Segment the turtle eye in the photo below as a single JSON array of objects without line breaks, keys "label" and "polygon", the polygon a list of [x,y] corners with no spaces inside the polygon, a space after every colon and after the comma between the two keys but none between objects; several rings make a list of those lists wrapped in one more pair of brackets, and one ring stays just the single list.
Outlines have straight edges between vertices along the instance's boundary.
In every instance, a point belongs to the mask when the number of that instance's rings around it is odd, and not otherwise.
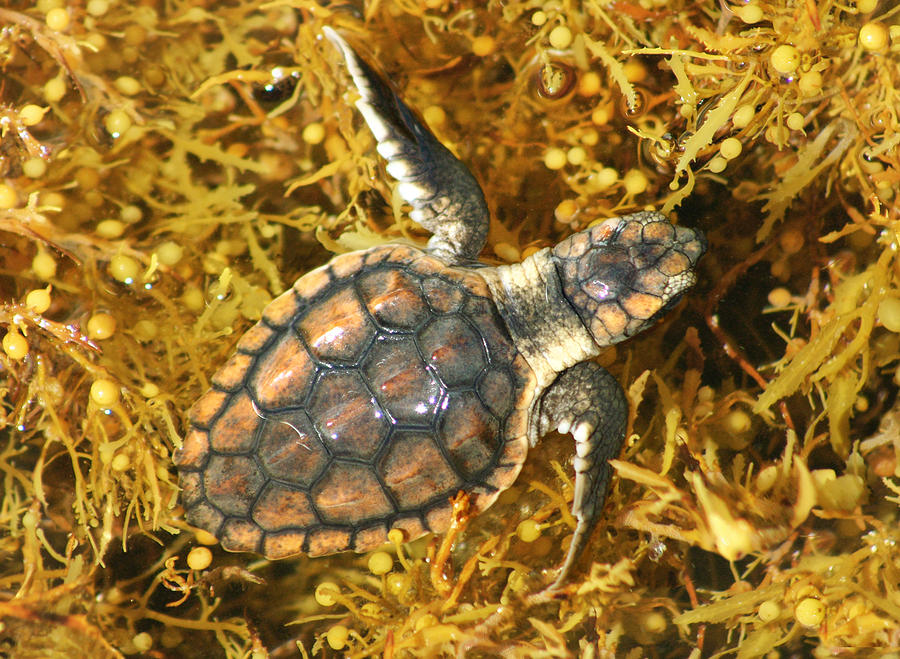
[{"label": "turtle eye", "polygon": [[581,280],[581,290],[594,300],[601,302],[619,298],[620,292],[630,287],[635,275],[635,266],[627,259],[627,255],[615,250],[597,250],[583,257],[583,262],[580,267],[582,275]]},{"label": "turtle eye", "polygon": [[593,299],[599,301],[604,301],[615,296],[615,294],[606,281],[599,279],[594,279],[583,284],[582,289]]}]

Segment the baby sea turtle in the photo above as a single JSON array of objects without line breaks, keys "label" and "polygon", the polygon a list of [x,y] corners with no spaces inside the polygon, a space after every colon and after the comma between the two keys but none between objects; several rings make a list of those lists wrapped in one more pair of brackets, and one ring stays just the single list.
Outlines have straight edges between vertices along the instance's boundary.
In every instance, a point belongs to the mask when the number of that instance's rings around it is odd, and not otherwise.
[{"label": "baby sea turtle", "polygon": [[575,441],[573,514],[578,523],[555,587],[563,580],[584,547],[601,512],[611,472],[607,461],[618,454],[624,439],[628,405],[621,387],[605,369],[590,360],[603,348],[639,334],[674,306],[695,281],[694,268],[706,247],[699,231],[673,225],[659,212],[642,212],[605,221],[512,265],[488,267],[476,262],[487,237],[489,214],[481,188],[467,168],[444,147],[381,78],[333,29],[324,33],[341,53],[361,98],[356,102],[414,219],[433,234],[426,249],[391,244],[342,255],[302,277],[266,307],[261,320],[239,340],[235,355],[213,376],[211,389],[192,407],[185,445],[175,454],[187,521],[216,535],[226,550],[258,552],[270,558],[369,550],[386,542],[389,529],[401,529],[409,539],[448,528],[452,495],[465,491],[474,510],[484,510],[517,479],[529,448],[552,429],[571,434]]}]

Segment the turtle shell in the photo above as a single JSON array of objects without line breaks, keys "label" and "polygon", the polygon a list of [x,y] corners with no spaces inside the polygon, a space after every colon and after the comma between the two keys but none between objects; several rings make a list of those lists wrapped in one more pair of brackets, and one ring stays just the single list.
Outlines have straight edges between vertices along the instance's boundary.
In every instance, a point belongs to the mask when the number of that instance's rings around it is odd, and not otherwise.
[{"label": "turtle shell", "polygon": [[416,248],[385,246],[343,255],[304,276],[266,307],[261,320],[238,341],[236,354],[213,376],[211,389],[193,406],[184,446],[175,454],[187,521],[216,535],[228,551],[256,551],[272,559],[300,553],[318,555],[347,550],[366,551],[386,542],[389,529],[400,528],[408,539],[448,528],[451,496],[465,490],[475,511],[486,509],[517,477],[528,449],[528,423],[536,387],[535,376],[515,347],[477,270],[452,267]]}]

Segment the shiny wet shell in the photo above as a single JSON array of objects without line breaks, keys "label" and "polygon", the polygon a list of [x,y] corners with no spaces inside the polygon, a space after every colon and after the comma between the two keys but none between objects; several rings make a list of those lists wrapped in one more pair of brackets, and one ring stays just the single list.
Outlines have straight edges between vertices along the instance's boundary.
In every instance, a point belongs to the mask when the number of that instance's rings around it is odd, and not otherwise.
[{"label": "shiny wet shell", "polygon": [[485,509],[518,475],[527,451],[528,420],[535,391],[534,375],[513,345],[477,271],[452,268],[414,248],[391,246],[343,255],[303,277],[267,307],[262,320],[242,337],[232,358],[213,376],[212,387],[190,410],[190,430],[176,458],[188,522],[218,536],[227,550],[259,552],[273,559],[303,552],[314,556],[346,550],[365,551],[386,542],[389,529],[400,528],[409,540],[429,531],[445,531],[450,519],[449,498],[461,490],[469,492],[475,512]]}]

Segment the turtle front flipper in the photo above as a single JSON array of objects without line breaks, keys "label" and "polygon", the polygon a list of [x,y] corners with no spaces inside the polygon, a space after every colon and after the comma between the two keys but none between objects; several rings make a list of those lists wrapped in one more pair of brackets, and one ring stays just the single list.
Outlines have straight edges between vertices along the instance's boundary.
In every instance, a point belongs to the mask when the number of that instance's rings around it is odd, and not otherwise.
[{"label": "turtle front flipper", "polygon": [[361,98],[355,102],[377,142],[377,150],[387,161],[387,170],[399,183],[398,190],[402,198],[414,207],[410,217],[434,234],[429,243],[430,250],[453,263],[474,260],[484,246],[489,222],[488,209],[480,186],[466,166],[441,144],[423,123],[370,65],[333,29],[324,27],[324,34],[341,53]]},{"label": "turtle front flipper", "polygon": [[609,372],[594,362],[583,362],[564,371],[543,395],[540,404],[539,434],[555,429],[562,433],[571,433],[576,441],[575,482],[571,512],[577,523],[564,565],[549,590],[556,589],[562,584],[586,545],[602,511],[611,475],[609,460],[617,456],[625,439],[628,405],[622,388]]}]

